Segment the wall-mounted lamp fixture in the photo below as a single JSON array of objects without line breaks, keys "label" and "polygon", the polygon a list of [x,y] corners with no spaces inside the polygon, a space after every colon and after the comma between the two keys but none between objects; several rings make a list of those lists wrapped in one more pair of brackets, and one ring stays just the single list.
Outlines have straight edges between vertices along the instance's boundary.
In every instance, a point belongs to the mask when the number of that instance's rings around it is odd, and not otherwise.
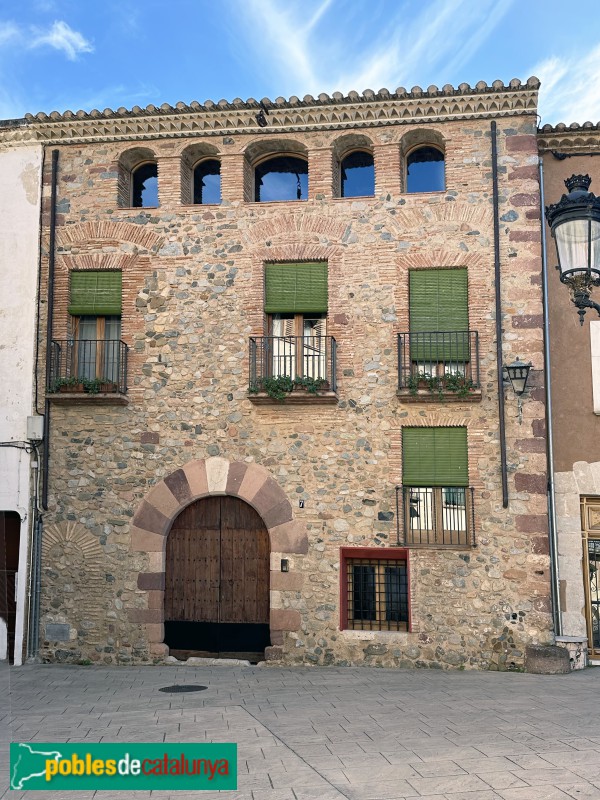
[{"label": "wall-mounted lamp fixture", "polygon": [[285,573],[289,572],[289,560],[287,559],[281,559],[281,572]]},{"label": "wall-mounted lamp fixture", "polygon": [[582,326],[587,308],[593,308],[600,314],[600,305],[590,299],[592,288],[600,286],[600,198],[588,191],[591,181],[590,175],[573,175],[564,182],[570,194],[564,195],[558,203],[546,207],[545,212],[547,220],[556,243],[560,274],[560,280],[570,288],[572,301],[577,308]]},{"label": "wall-mounted lamp fixture", "polygon": [[512,387],[518,399],[518,416],[519,424],[522,424],[522,402],[521,397],[525,391],[529,373],[532,366],[531,362],[528,363],[522,362],[517,355],[517,359],[509,365],[504,366],[503,371],[505,375],[510,381]]}]

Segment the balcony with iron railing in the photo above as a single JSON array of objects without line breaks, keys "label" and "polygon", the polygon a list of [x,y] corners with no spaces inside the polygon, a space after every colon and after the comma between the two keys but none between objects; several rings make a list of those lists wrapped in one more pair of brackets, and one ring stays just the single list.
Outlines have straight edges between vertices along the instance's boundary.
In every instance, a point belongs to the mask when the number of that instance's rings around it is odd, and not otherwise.
[{"label": "balcony with iron railing", "polygon": [[398,541],[401,546],[461,549],[475,547],[474,491],[472,487],[426,487],[398,486],[397,491],[403,507],[398,520]]},{"label": "balcony with iron railing", "polygon": [[337,403],[336,360],[336,340],[330,336],[262,336],[249,338],[249,398],[255,403],[269,403],[276,402],[297,404],[306,403]]},{"label": "balcony with iron railing", "polygon": [[405,402],[429,402],[444,401],[471,402],[481,400],[479,364],[479,340],[477,331],[435,332],[398,333],[398,388],[397,395]]},{"label": "balcony with iron railing", "polygon": [[89,340],[65,339],[51,342],[49,380],[47,391],[49,399],[57,403],[82,403],[91,402],[126,403],[127,383],[127,364],[128,348],[124,341],[118,340]]}]

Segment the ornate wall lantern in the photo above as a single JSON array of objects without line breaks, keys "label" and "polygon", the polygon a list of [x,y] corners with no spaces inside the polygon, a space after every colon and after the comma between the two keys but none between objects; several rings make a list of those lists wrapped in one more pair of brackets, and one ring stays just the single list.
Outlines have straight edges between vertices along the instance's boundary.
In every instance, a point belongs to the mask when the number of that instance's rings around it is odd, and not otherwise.
[{"label": "ornate wall lantern", "polygon": [[564,182],[570,194],[564,195],[558,203],[546,207],[545,211],[547,220],[556,243],[561,281],[570,287],[573,302],[577,308],[582,326],[587,308],[594,308],[600,313],[600,306],[590,299],[592,288],[600,285],[600,198],[588,191],[591,181],[590,175],[573,175]]},{"label": "ornate wall lantern", "polygon": [[522,424],[522,402],[521,397],[525,391],[529,373],[532,366],[531,362],[527,363],[523,362],[518,357],[515,361],[508,365],[504,366],[504,371],[505,375],[510,381],[512,387],[518,399],[518,416],[519,424]]}]

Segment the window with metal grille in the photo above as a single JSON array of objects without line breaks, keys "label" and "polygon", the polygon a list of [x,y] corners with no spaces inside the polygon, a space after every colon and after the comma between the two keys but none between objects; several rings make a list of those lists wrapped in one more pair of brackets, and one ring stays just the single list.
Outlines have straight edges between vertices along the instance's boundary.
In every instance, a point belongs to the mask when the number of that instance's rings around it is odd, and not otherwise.
[{"label": "window with metal grille", "polygon": [[355,630],[408,631],[409,620],[408,566],[405,551],[398,551],[401,555],[395,555],[384,558],[371,558],[368,550],[346,550],[342,555],[342,627]]},{"label": "window with metal grille", "polygon": [[99,380],[107,384],[120,383],[123,367],[123,345],[121,338],[122,277],[121,271],[103,270],[86,270],[84,271],[72,271],[70,275],[70,301],[68,309],[72,319],[73,345],[68,358],[65,350],[65,365],[71,376],[89,380]]},{"label": "window with metal grille", "polygon": [[269,336],[266,343],[270,356],[270,372],[272,377],[305,378],[330,382],[331,378],[328,362],[329,343],[326,334],[326,323],[328,300],[328,262],[291,262],[287,263],[266,263],[265,268],[265,311],[268,316]]},{"label": "window with metal grille", "polygon": [[409,277],[410,351],[413,373],[427,378],[442,378],[450,373],[471,377],[471,335],[469,331],[467,270],[463,268],[455,269],[410,270]]},{"label": "window with metal grille", "polygon": [[430,546],[469,547],[474,545],[473,489],[468,486],[467,428],[463,427],[405,427],[402,432],[403,462],[403,481],[402,494],[404,513],[404,544],[411,546]]}]

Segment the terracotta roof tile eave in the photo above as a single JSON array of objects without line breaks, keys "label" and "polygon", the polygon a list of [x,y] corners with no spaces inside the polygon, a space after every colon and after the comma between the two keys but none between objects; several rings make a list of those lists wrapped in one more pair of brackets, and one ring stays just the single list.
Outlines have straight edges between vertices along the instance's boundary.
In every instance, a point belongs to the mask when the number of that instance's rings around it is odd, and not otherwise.
[{"label": "terracotta roof tile eave", "polygon": [[177,116],[188,113],[213,113],[217,111],[255,111],[262,106],[267,109],[295,109],[316,106],[359,104],[396,100],[424,99],[438,97],[452,97],[507,92],[537,91],[540,84],[539,80],[532,76],[524,84],[518,79],[512,79],[507,86],[501,81],[494,81],[490,87],[484,82],[478,82],[474,88],[464,82],[456,88],[446,85],[441,89],[433,85],[424,90],[417,86],[408,91],[400,86],[394,93],[382,88],[377,92],[367,89],[362,94],[352,91],[345,95],[336,91],[331,96],[322,92],[317,98],[307,94],[302,100],[294,96],[286,100],[280,97],[273,101],[267,98],[260,101],[250,98],[245,101],[238,99],[231,102],[222,99],[216,103],[207,99],[203,105],[196,101],[186,104],[179,101],[174,107],[166,103],[159,107],[150,105],[143,109],[138,106],[128,109],[124,108],[86,111],[72,111],[30,114],[25,114],[25,120],[29,123],[37,121],[44,122],[82,120],[95,120],[120,118],[166,116],[170,115]]},{"label": "terracotta roof tile eave", "polygon": [[600,121],[596,123],[592,123],[590,120],[583,123],[578,123],[574,122],[570,124],[562,123],[558,123],[555,125],[546,124],[538,128],[538,134],[542,135],[550,133],[566,133],[579,131],[596,130],[600,130]]}]

